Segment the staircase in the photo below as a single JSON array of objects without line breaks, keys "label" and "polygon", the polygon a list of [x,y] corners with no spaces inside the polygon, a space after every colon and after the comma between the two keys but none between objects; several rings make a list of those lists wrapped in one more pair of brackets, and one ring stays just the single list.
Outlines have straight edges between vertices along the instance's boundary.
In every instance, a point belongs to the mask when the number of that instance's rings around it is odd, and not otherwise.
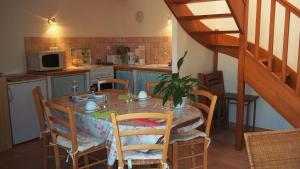
[{"label": "staircase", "polygon": [[[274,48],[273,43],[268,43],[268,50],[263,49],[259,44],[260,40],[262,0],[257,0],[256,12],[255,43],[251,43],[247,41],[248,25],[248,12],[249,4],[248,0],[164,0],[184,30],[195,40],[213,51],[223,53],[234,57],[238,59],[238,100],[236,130],[236,149],[242,149],[243,133],[243,119],[244,105],[242,104],[244,99],[244,84],[248,84],[283,116],[289,123],[298,128],[300,127],[300,44],[299,46],[297,72],[287,65],[288,55],[289,31],[291,14],[299,18],[300,16],[300,10],[285,0],[271,0],[270,22],[269,33],[269,42],[274,42],[275,12],[276,6],[280,5],[285,8],[284,35],[283,46],[283,50],[281,59],[274,54]],[[228,6],[229,12],[224,13],[204,14],[195,14],[190,6],[195,4],[199,6],[215,2],[224,4]],[[213,30],[204,24],[205,20],[221,19],[222,18],[230,18],[234,19],[237,29],[227,30],[221,30],[215,29]]]}]

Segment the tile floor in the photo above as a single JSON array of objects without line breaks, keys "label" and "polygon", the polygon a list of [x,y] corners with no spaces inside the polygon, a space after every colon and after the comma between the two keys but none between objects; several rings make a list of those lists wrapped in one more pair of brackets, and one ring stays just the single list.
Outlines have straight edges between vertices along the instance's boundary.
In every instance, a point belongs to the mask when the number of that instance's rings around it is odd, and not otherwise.
[{"label": "tile floor", "polygon": [[[209,161],[208,168],[211,169],[245,169],[249,168],[247,154],[245,149],[242,151],[236,151],[234,148],[234,130],[230,129],[222,130],[212,134],[212,142],[209,149],[208,160]],[[0,152],[0,169],[42,169],[42,151],[39,146],[39,140],[36,140],[16,146],[12,149],[4,152]],[[53,165],[49,168],[54,168]]]}]

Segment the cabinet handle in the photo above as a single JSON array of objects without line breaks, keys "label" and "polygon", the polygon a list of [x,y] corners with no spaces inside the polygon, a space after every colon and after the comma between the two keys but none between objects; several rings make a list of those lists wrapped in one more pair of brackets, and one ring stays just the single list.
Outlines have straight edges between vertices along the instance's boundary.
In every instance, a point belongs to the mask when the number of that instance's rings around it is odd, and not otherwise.
[{"label": "cabinet handle", "polygon": [[12,91],[8,86],[8,98],[9,102],[12,102],[13,100],[13,95]]}]

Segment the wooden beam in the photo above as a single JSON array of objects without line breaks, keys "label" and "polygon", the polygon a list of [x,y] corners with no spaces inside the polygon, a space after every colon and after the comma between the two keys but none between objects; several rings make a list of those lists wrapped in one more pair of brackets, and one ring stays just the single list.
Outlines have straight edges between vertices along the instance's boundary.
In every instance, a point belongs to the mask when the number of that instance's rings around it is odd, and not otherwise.
[{"label": "wooden beam", "polygon": [[242,150],[243,146],[243,136],[244,116],[244,102],[245,82],[245,54],[247,47],[247,43],[248,15],[249,2],[247,0],[245,6],[246,4],[246,7],[243,16],[243,28],[244,32],[240,35],[240,46],[239,50],[238,69],[238,93],[237,104],[236,123],[236,140],[235,148],[238,150]]},{"label": "wooden beam", "polygon": [[209,19],[224,18],[228,18],[232,17],[232,14],[230,13],[226,13],[222,14],[218,14],[204,15],[200,15],[186,16],[182,16],[178,17],[178,19],[185,20],[194,20]]},{"label": "wooden beam", "polygon": [[271,72],[273,69],[273,52],[274,40],[275,18],[276,2],[275,0],[271,0],[271,4],[270,19],[269,37],[269,45],[268,50],[269,54],[268,59],[268,68]]},{"label": "wooden beam", "polygon": [[255,58],[258,58],[259,52],[259,47],[260,37],[260,33],[261,17],[261,4],[262,4],[261,0],[257,0],[256,16],[256,22],[255,37],[255,52],[254,54]]},{"label": "wooden beam", "polygon": [[286,8],[285,18],[284,33],[283,48],[282,65],[282,79],[281,79],[284,83],[286,82],[287,66],[288,49],[289,32],[290,24],[290,11]]},{"label": "wooden beam", "polygon": [[298,56],[298,63],[297,67],[298,65],[297,70],[297,81],[296,88],[296,92],[300,97],[300,35],[299,37],[299,41]]},{"label": "wooden beam", "polygon": [[213,71],[216,72],[218,71],[218,52],[216,51],[214,51],[213,65]]}]

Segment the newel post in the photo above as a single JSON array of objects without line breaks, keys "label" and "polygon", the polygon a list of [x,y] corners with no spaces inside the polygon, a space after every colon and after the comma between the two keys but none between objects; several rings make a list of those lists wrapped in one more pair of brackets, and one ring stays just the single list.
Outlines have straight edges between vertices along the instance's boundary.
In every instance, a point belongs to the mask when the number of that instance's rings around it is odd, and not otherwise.
[{"label": "newel post", "polygon": [[240,43],[238,59],[238,85],[237,83],[238,89],[237,93],[238,95],[237,102],[236,125],[236,137],[235,142],[236,140],[235,148],[238,150],[242,150],[243,146],[243,140],[244,112],[244,103],[245,83],[245,75],[244,77],[245,69],[245,57],[247,46],[247,42],[248,14],[248,9],[249,7],[248,0],[246,0],[245,6],[244,17],[244,30],[240,35]]}]

